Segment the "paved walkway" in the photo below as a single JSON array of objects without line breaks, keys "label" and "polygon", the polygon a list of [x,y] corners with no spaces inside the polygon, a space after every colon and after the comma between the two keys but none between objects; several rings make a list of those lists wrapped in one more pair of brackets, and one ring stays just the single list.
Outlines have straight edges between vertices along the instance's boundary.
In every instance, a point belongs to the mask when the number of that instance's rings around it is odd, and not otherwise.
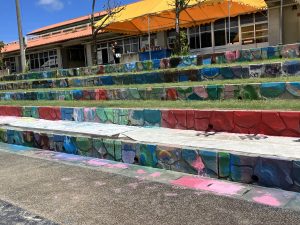
[{"label": "paved walkway", "polygon": [[179,130],[173,129],[152,127],[150,128],[145,128],[130,126],[84,122],[62,121],[51,121],[31,118],[9,117],[0,117],[0,127],[13,128],[36,131],[63,134],[84,135],[94,137],[102,137],[124,139],[130,139],[142,143],[152,143],[175,146],[212,149],[216,149],[234,152],[238,152],[262,155],[274,156],[288,158],[295,160],[300,160],[300,138],[278,137],[260,135],[262,136],[256,136],[240,134],[224,133],[206,133],[188,130]]}]

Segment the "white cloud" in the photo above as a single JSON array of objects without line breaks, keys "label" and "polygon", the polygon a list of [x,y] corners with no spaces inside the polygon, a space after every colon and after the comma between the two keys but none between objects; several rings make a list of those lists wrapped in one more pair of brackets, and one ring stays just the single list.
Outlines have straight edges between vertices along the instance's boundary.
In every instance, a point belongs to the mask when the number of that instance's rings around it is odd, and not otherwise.
[{"label": "white cloud", "polygon": [[58,11],[63,9],[64,7],[64,3],[60,0],[39,0],[38,3],[38,5],[40,5],[46,8],[47,9]]}]

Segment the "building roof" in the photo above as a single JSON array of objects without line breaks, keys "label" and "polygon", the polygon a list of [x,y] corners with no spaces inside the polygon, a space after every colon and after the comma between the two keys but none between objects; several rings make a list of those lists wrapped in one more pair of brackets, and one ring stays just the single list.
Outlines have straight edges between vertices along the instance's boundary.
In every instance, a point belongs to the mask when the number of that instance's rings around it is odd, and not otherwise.
[{"label": "building roof", "polygon": [[[27,43],[27,48],[31,48],[44,45],[62,42],[65,41],[79,38],[91,36],[91,27],[87,27],[79,30],[75,30],[67,32],[63,32],[53,35],[38,37],[34,39],[29,39]],[[19,43],[17,42],[16,42],[5,45],[2,51],[4,53],[13,52],[19,50]]]},{"label": "building roof", "polygon": [[[32,35],[40,33],[45,31],[50,30],[61,27],[69,25],[83,21],[88,20],[91,18],[91,15],[87,15],[82,17],[74,18],[69,20],[54,24],[37,29],[27,34],[28,35]],[[102,11],[95,13],[95,17],[98,17],[106,15],[106,11]]]}]

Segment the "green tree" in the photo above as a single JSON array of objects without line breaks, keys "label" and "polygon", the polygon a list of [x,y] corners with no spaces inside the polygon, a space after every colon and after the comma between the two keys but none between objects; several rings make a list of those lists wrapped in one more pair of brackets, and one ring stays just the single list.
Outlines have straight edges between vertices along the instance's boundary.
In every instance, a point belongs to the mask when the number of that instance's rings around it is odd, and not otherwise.
[{"label": "green tree", "polygon": [[182,50],[186,50],[186,46],[182,46],[187,43],[182,43],[182,42],[184,38],[185,32],[181,31],[180,22],[180,16],[183,11],[186,10],[191,0],[171,0],[173,1],[169,4],[175,8],[175,23],[176,39],[175,43],[174,54],[178,55],[182,55]]}]

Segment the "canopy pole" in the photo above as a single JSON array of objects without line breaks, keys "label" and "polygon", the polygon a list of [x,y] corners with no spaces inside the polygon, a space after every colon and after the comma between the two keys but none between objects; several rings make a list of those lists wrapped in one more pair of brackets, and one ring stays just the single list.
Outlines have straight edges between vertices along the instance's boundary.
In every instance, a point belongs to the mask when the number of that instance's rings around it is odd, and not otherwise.
[{"label": "canopy pole", "polygon": [[228,27],[229,25],[228,31],[228,35],[229,33],[228,38],[228,45],[230,45],[231,41],[231,0],[228,0]]},{"label": "canopy pole", "polygon": [[280,3],[280,24],[279,33],[280,31],[279,44],[282,45],[283,43],[283,0],[281,0]]},{"label": "canopy pole", "polygon": [[151,41],[150,26],[150,17],[148,14],[148,38],[149,52],[149,59],[152,60],[151,49]]}]

